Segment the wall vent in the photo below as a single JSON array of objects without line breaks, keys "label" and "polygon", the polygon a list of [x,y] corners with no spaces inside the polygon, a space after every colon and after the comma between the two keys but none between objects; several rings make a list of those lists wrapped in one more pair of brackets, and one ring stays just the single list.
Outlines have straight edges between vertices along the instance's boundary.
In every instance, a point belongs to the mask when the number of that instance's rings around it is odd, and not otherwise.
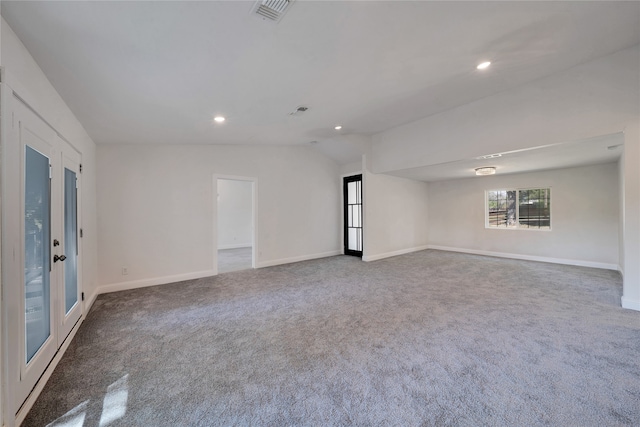
[{"label": "wall vent", "polygon": [[294,0],[258,0],[252,12],[258,15],[264,20],[269,20],[273,21],[278,22],[290,7]]}]

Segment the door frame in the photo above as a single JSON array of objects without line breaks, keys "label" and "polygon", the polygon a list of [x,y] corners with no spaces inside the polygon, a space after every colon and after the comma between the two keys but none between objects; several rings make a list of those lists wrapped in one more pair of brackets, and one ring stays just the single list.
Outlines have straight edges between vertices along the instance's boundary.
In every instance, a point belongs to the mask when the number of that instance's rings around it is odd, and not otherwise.
[{"label": "door frame", "polygon": [[[364,253],[364,173],[360,172],[353,172],[355,173],[344,174],[340,176],[341,184],[341,198],[342,202],[341,207],[341,245],[343,254],[362,258]],[[345,190],[348,182],[346,178],[359,177],[360,179],[355,179],[350,181],[361,181],[361,215],[360,220],[362,225],[361,229],[362,233],[361,251],[348,250],[346,245],[348,240],[347,221],[347,216],[348,216],[346,207],[348,204],[348,196]]]},{"label": "door frame", "polygon": [[258,264],[257,255],[259,254],[258,247],[258,226],[257,222],[258,214],[258,180],[256,177],[238,176],[232,175],[214,174],[213,179],[212,197],[213,211],[212,229],[213,229],[213,268],[214,275],[218,275],[218,201],[217,197],[218,193],[218,179],[227,180],[242,181],[252,183],[252,268],[255,269]]},{"label": "door frame", "polygon": [[[85,313],[85,305],[79,297],[80,317],[61,344],[57,342],[60,317],[58,310],[60,304],[59,300],[53,308],[55,322],[50,325],[51,336],[47,338],[56,341],[55,350],[24,400],[15,396],[20,379],[16,369],[21,370],[23,351],[15,351],[14,343],[25,342],[19,335],[24,332],[24,326],[19,323],[20,311],[24,304],[23,300],[16,308],[15,300],[16,292],[23,296],[22,292],[8,287],[9,284],[23,283],[24,269],[20,266],[23,262],[21,252],[24,243],[22,209],[24,187],[23,180],[19,178],[24,169],[24,147],[20,142],[14,122],[15,112],[20,108],[24,108],[34,115],[49,129],[56,135],[52,144],[55,156],[50,157],[50,165],[56,157],[61,170],[63,153],[70,149],[74,150],[82,161],[82,153],[66,139],[24,99],[3,81],[0,81],[0,120],[1,174],[0,197],[2,202],[0,211],[1,227],[1,282],[2,300],[0,307],[0,339],[0,347],[2,354],[2,365],[0,371],[1,416],[0,423],[10,427],[18,425],[22,422],[40,394],[79,328]],[[81,297],[83,291],[82,272],[82,239],[78,238],[78,293]],[[80,191],[78,191],[78,230],[82,229],[81,216],[82,211]],[[0,66],[0,80],[4,75]],[[15,185],[16,178],[21,184]]]}]

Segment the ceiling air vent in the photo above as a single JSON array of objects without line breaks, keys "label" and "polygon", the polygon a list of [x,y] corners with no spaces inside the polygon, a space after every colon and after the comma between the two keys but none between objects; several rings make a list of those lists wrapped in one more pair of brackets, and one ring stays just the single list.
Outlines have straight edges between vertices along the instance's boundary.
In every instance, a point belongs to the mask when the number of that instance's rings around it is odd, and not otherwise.
[{"label": "ceiling air vent", "polygon": [[288,9],[294,0],[258,0],[253,10],[255,14],[259,15],[263,19],[265,19],[277,22],[279,21]]}]

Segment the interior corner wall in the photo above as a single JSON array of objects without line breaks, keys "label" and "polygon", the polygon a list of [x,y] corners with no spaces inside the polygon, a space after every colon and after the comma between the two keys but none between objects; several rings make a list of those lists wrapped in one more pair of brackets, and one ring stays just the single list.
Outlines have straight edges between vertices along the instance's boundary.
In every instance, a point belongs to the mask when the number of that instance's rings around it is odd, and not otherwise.
[{"label": "interior corner wall", "polygon": [[619,272],[624,276],[625,255],[624,250],[624,245],[625,241],[624,236],[625,210],[625,197],[624,190],[625,186],[624,184],[625,180],[624,151],[617,163],[618,167],[618,196],[619,200],[618,205],[619,205],[618,230]]},{"label": "interior corner wall", "polygon": [[623,307],[640,311],[640,167],[640,118],[629,123],[624,132],[625,138],[624,154],[622,159],[624,168],[622,188],[624,199],[623,227],[624,231],[624,248],[623,253],[624,259],[623,294],[621,303]]},{"label": "interior corner wall", "polygon": [[217,249],[227,249],[247,247],[252,247],[253,191],[253,185],[251,181],[246,181],[223,179],[218,179],[217,192],[218,208],[217,212],[218,216],[218,226]]},{"label": "interior corner wall", "polygon": [[[618,179],[618,163],[610,163],[598,165],[516,174],[488,176],[430,183],[429,216],[429,247],[444,248],[466,252],[505,254],[516,257],[521,256],[604,268],[617,269],[619,262],[618,228],[619,220]],[[499,189],[542,188],[551,187],[551,230],[503,229],[485,228],[485,191]]]},{"label": "interior corner wall", "polygon": [[429,183],[381,174],[374,174],[365,169],[363,176],[363,261],[372,261],[428,248],[428,199]]},{"label": "interior corner wall", "polygon": [[[339,254],[339,201],[338,164],[310,147],[214,145],[166,145],[162,146],[101,144],[98,148],[98,226],[100,254],[99,275],[102,290],[115,290],[179,280],[190,277],[211,275],[215,253],[213,184],[214,175],[253,177],[257,180],[256,233],[256,265],[259,267]],[[122,275],[122,267],[127,267],[127,276]]]}]

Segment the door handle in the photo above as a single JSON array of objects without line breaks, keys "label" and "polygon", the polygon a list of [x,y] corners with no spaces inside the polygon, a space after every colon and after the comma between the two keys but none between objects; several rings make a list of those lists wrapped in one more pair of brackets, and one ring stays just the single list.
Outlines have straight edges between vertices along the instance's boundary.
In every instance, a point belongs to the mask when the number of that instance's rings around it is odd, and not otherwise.
[{"label": "door handle", "polygon": [[59,255],[54,255],[53,259],[54,263],[58,261],[63,261],[67,258],[66,257],[65,255],[57,256]]}]

